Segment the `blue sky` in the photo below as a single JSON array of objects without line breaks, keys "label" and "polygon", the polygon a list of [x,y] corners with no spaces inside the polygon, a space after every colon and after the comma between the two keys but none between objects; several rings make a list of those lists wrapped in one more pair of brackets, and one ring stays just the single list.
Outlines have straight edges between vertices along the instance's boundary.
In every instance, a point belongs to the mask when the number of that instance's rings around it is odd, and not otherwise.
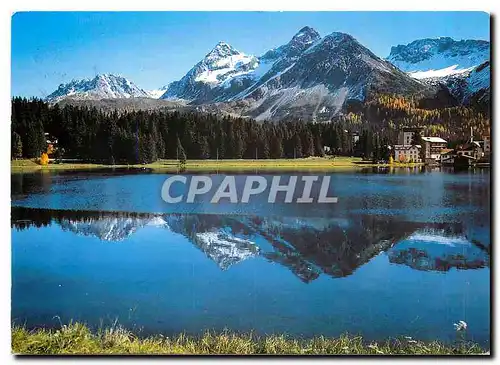
[{"label": "blue sky", "polygon": [[300,28],[307,25],[316,29],[322,36],[337,31],[349,33],[379,56],[386,58],[392,45],[405,44],[420,38],[447,36],[457,39],[480,39],[489,40],[489,14],[481,12],[109,12],[105,13],[77,12],[24,12],[13,14],[12,23],[12,95],[44,97],[55,90],[59,84],[75,78],[93,77],[98,73],[113,73],[125,76],[146,90],[157,88],[180,78],[221,40],[246,53],[259,55],[272,48],[287,43]]}]

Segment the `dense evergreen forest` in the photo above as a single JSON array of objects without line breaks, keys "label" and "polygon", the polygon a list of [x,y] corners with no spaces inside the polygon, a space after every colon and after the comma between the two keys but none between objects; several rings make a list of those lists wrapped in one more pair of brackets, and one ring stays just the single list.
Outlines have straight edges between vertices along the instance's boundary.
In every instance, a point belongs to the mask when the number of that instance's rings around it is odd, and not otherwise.
[{"label": "dense evergreen forest", "polygon": [[[374,104],[369,104],[362,110],[354,110],[345,115],[337,117],[330,123],[307,123],[296,121],[277,123],[264,122],[260,123],[250,119],[189,112],[141,111],[105,111],[94,107],[66,105],[62,108],[57,105],[51,106],[39,99],[12,98],[11,158],[37,158],[48,149],[44,132],[58,139],[58,147],[55,153],[60,157],[80,159],[84,161],[114,164],[123,163],[147,163],[162,159],[255,159],[298,158],[325,155],[325,151],[335,155],[358,156],[373,160],[388,159],[390,151],[387,146],[395,143],[400,125],[422,125],[428,132],[439,133],[444,137],[459,140],[467,137],[467,128],[470,124],[485,130],[489,127],[489,121],[482,114],[464,109],[454,109],[437,111],[421,109],[410,102],[386,96]],[[358,141],[352,136],[356,133],[360,136]]]}]

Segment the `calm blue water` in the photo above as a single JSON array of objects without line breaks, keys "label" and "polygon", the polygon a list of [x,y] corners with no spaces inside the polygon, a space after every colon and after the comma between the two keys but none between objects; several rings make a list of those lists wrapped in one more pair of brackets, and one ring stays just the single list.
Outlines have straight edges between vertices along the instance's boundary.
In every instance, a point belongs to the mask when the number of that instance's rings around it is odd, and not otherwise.
[{"label": "calm blue water", "polygon": [[[331,194],[339,198],[338,204],[267,204],[267,195],[246,205],[222,203],[215,206],[202,199],[198,203],[169,206],[160,199],[161,186],[168,176],[163,174],[83,173],[12,174],[12,321],[30,326],[56,327],[72,319],[84,321],[94,327],[111,324],[115,321],[140,333],[199,333],[207,329],[286,333],[308,337],[315,335],[338,335],[345,332],[361,334],[368,339],[383,339],[396,336],[452,341],[457,337],[452,324],[462,319],[468,323],[468,338],[489,346],[490,328],[490,175],[488,170],[457,174],[441,172],[400,171],[389,173],[356,172],[331,174]],[[242,183],[241,176],[236,179],[239,188]]]}]

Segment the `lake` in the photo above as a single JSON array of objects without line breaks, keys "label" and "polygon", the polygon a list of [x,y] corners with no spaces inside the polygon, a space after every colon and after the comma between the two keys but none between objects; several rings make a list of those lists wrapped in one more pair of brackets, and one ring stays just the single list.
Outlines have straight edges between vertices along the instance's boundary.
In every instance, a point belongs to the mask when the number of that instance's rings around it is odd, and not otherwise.
[{"label": "lake", "polygon": [[[101,171],[16,173],[11,175],[12,199],[12,321],[30,328],[59,326],[72,320],[84,321],[92,327],[109,326],[117,322],[141,335],[159,333],[170,335],[179,333],[198,334],[207,329],[243,331],[254,331],[259,334],[282,333],[304,337],[321,335],[336,336],[343,333],[360,334],[370,341],[409,335],[416,339],[454,341],[457,335],[452,324],[462,320],[468,323],[467,338],[486,346],[490,346],[490,171],[486,169],[457,173],[434,170],[390,170],[353,170],[328,173],[260,173],[268,179],[275,175],[329,175],[331,192],[339,199],[337,204],[285,204],[282,200],[270,205],[266,196],[257,196],[247,204],[212,203],[202,197],[193,204],[182,203],[168,205],[160,197],[162,184],[170,175],[145,171]],[[237,187],[241,187],[245,174],[236,176]],[[225,174],[217,174],[213,178],[219,182]]]}]

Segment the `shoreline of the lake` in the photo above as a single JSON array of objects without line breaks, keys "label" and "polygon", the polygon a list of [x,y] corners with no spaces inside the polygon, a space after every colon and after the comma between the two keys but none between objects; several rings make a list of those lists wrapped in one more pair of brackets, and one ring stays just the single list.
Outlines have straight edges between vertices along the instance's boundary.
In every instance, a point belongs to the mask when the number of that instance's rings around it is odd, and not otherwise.
[{"label": "shoreline of the lake", "polygon": [[212,170],[251,170],[255,169],[264,170],[323,170],[354,169],[375,167],[386,168],[411,168],[425,165],[421,163],[392,163],[394,164],[383,163],[379,164],[353,157],[336,157],[334,158],[312,158],[290,159],[262,159],[258,160],[246,159],[206,160],[186,160],[185,163],[181,163],[177,160],[161,160],[148,164],[120,164],[112,165],[93,163],[63,163],[44,165],[38,164],[35,159],[29,160],[11,160],[11,172],[21,172],[41,170],[51,171],[58,170],[114,169],[146,169],[161,172],[179,171],[179,169],[186,170],[197,170],[201,171]]},{"label": "shoreline of the lake", "polygon": [[124,354],[153,355],[318,355],[490,355],[490,351],[473,342],[463,341],[462,333],[457,333],[457,340],[452,344],[447,344],[437,341],[421,341],[406,337],[381,341],[365,341],[362,337],[347,334],[336,337],[319,336],[307,339],[297,338],[284,335],[274,335],[258,336],[252,333],[238,333],[226,330],[221,332],[206,331],[202,336],[190,336],[182,334],[170,337],[159,335],[140,337],[118,325],[92,332],[85,324],[75,322],[68,325],[62,325],[60,329],[38,329],[30,331],[23,327],[14,325],[11,329],[12,340],[11,345],[12,353],[20,355],[56,355],[60,354],[75,355],[97,355],[101,354],[116,355]]}]

